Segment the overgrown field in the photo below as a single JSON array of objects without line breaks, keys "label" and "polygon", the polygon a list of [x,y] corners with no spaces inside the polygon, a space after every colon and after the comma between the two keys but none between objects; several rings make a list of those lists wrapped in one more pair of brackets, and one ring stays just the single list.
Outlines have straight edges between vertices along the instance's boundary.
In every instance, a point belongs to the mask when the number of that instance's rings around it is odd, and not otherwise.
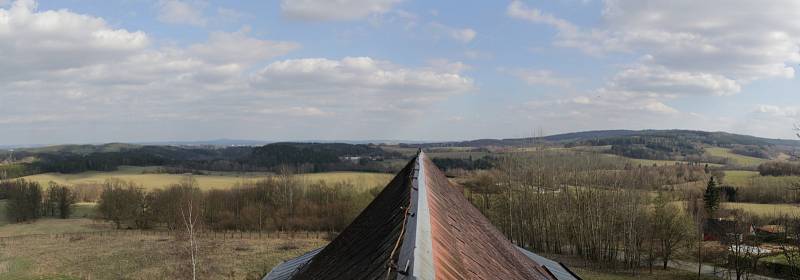
[{"label": "overgrown field", "polygon": [[[116,171],[108,172],[91,171],[74,174],[48,173],[24,177],[24,179],[38,182],[44,186],[52,181],[60,184],[71,185],[98,185],[103,183],[106,179],[115,178],[127,181],[132,181],[148,189],[161,188],[173,184],[179,183],[186,175],[178,174],[162,174],[144,173],[156,169],[152,167],[137,167],[125,166]],[[391,178],[393,174],[361,172],[325,172],[323,173],[311,173],[298,175],[301,180],[318,181],[322,180],[328,183],[343,182],[349,182],[360,188],[368,188],[386,185]],[[193,175],[201,189],[226,189],[240,183],[262,179],[267,176],[262,173],[211,172],[211,175]]]},{"label": "overgrown field", "polygon": [[769,161],[770,160],[765,159],[747,156],[732,153],[730,149],[726,148],[714,147],[705,148],[707,154],[711,156],[718,157],[722,157],[728,159],[732,165],[739,166],[752,167],[757,166],[762,163]]},{"label": "overgrown field", "polygon": [[[191,279],[191,272],[184,242],[166,234],[143,234],[136,232],[119,232],[111,235],[74,235],[56,238],[40,237],[0,239],[0,279]],[[308,238],[303,235],[296,238],[283,237],[279,238],[239,238],[235,239],[203,238],[200,243],[199,279],[259,279],[278,263],[324,245],[326,241],[314,237]]]}]

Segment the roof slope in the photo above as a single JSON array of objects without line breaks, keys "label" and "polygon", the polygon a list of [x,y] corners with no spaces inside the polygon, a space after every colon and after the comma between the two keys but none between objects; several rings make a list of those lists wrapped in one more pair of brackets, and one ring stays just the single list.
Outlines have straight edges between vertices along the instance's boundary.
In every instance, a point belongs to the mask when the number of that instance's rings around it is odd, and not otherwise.
[{"label": "roof slope", "polygon": [[412,175],[414,164],[412,160],[362,212],[356,219],[306,265],[291,279],[385,279],[390,265],[389,258],[401,235],[401,231],[404,224],[405,210],[409,204]]},{"label": "roof slope", "polygon": [[494,227],[487,218],[464,197],[461,188],[451,183],[439,169],[427,158],[423,157],[422,162],[428,189],[428,198],[430,206],[434,259],[437,279],[549,279],[553,278],[534,261],[523,254]]},{"label": "roof slope", "polygon": [[463,195],[461,187],[451,183],[433,163],[422,152],[403,169],[362,213],[334,240],[327,246],[278,265],[263,279],[272,280],[303,279],[492,279],[577,279],[566,278],[549,268],[561,268],[558,264],[543,258],[539,259],[527,256],[508,240]]}]

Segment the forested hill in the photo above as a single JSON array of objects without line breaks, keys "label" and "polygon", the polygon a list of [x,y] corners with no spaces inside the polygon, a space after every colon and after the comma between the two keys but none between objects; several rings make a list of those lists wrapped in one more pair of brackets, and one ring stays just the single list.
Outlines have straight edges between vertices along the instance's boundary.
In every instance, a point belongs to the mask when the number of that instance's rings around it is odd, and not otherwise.
[{"label": "forested hill", "polygon": [[726,163],[728,159],[708,152],[710,147],[725,148],[725,152],[762,159],[791,158],[797,158],[796,148],[800,148],[800,141],[790,140],[771,139],[723,132],[712,132],[685,130],[602,130],[571,133],[532,138],[498,139],[485,139],[468,141],[419,144],[408,144],[402,146],[420,148],[453,147],[478,147],[482,148],[493,147],[526,147],[537,145],[564,147],[590,146],[601,147],[604,152],[633,158],[663,160],[680,160],[719,163]]},{"label": "forested hill", "polygon": [[373,145],[334,143],[274,143],[256,147],[244,146],[221,147],[217,146],[173,146],[139,145],[114,143],[101,145],[67,145],[22,149],[12,151],[0,151],[0,171],[6,171],[6,177],[15,177],[46,172],[75,173],[86,171],[112,171],[123,165],[140,166],[165,166],[178,173],[193,172],[197,170],[224,171],[274,171],[287,168],[300,172],[312,172],[342,170],[384,171],[385,166],[377,163],[386,159],[399,158],[405,159],[403,155],[385,150]]},{"label": "forested hill", "polygon": [[482,147],[523,146],[541,143],[573,144],[606,142],[621,139],[648,138],[666,138],[695,143],[699,143],[717,146],[736,145],[784,146],[789,147],[800,147],[800,141],[795,140],[773,139],[723,132],[713,132],[686,130],[598,130],[560,134],[542,137],[530,138],[487,139],[447,142],[412,144],[404,144],[402,146],[427,148],[434,147]]}]

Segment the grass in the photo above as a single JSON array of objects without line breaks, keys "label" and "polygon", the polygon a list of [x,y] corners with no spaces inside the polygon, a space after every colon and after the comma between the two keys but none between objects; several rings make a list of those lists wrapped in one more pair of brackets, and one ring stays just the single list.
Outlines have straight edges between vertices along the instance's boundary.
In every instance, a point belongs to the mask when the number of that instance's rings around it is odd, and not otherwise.
[{"label": "grass", "polygon": [[714,147],[706,147],[705,149],[707,154],[711,156],[727,158],[732,165],[741,166],[757,166],[762,163],[769,161],[768,159],[765,159],[747,156],[732,153],[730,149],[726,148]]},{"label": "grass", "polygon": [[707,280],[718,279],[710,276],[698,276],[696,272],[691,272],[673,269],[664,270],[658,269],[654,269],[652,275],[646,270],[641,271],[637,276],[630,273],[625,273],[591,270],[584,268],[569,268],[583,279],[590,280],[634,280],[638,279],[649,280],[667,280],[676,279],[699,280]]},{"label": "grass", "polygon": [[34,222],[26,223],[17,223],[0,226],[0,237],[6,237],[26,235],[53,234],[84,232],[106,231],[113,229],[110,224],[89,219],[60,219],[47,218],[41,219]]},{"label": "grass", "polygon": [[[185,279],[190,272],[184,243],[164,234],[150,235],[124,233],[109,235],[84,235],[79,237],[53,238],[23,238],[4,240],[0,249],[0,279]],[[200,256],[199,279],[259,279],[278,263],[324,245],[324,240],[313,238],[298,238],[290,240],[286,238],[240,239],[216,239],[200,238]]]},{"label": "grass", "polygon": [[792,216],[800,217],[800,209],[797,205],[791,204],[768,204],[746,203],[742,203],[729,202],[721,204],[724,208],[735,209],[741,209],[744,211],[752,213],[752,214],[764,217],[775,217],[786,214]]},{"label": "grass", "polygon": [[0,237],[4,237],[35,234],[55,234],[77,232],[88,232],[106,230],[112,229],[106,223],[97,222],[91,219],[95,214],[95,203],[78,203],[74,205],[72,214],[69,219],[43,218],[33,222],[23,223],[9,223],[6,218],[6,200],[0,200]]},{"label": "grass", "polygon": [[746,186],[751,184],[751,179],[755,177],[760,177],[759,173],[755,171],[732,170],[724,171],[725,175],[723,180],[725,184],[737,186]]},{"label": "grass", "polygon": [[[50,181],[62,184],[71,185],[86,184],[90,185],[94,184],[98,185],[103,183],[106,179],[113,178],[136,182],[146,188],[162,188],[171,184],[178,183],[186,175],[178,174],[143,174],[144,171],[155,167],[135,167],[125,166],[116,171],[108,172],[91,171],[74,174],[48,173],[24,177],[24,179],[38,182],[46,186]],[[367,188],[386,185],[392,178],[392,174],[359,172],[327,172],[324,173],[300,174],[300,178],[314,181],[323,180],[329,183],[341,181],[347,181],[352,183],[357,187]],[[193,175],[201,189],[229,188],[238,183],[257,180],[266,176],[262,173],[214,172],[210,175]]]}]

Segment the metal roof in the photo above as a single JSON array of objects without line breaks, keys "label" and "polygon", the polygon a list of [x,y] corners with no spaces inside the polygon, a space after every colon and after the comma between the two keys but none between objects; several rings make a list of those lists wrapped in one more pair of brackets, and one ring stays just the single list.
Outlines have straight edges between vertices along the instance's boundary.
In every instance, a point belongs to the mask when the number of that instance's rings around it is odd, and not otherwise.
[{"label": "metal roof", "polygon": [[517,247],[519,251],[520,251],[528,257],[540,264],[544,267],[559,280],[581,280],[581,278],[570,271],[567,267],[562,264],[546,258],[520,247]]},{"label": "metal roof", "polygon": [[301,266],[305,265],[305,264],[325,247],[322,247],[306,253],[296,258],[285,261],[281,263],[272,269],[262,280],[287,280],[291,279]]},{"label": "metal roof", "polygon": [[444,175],[421,151],[389,184],[361,214],[327,246],[280,264],[266,276],[264,280],[318,279],[532,279],[574,280],[578,278],[562,265],[516,247],[479,212],[463,195],[461,187],[450,182]]}]

